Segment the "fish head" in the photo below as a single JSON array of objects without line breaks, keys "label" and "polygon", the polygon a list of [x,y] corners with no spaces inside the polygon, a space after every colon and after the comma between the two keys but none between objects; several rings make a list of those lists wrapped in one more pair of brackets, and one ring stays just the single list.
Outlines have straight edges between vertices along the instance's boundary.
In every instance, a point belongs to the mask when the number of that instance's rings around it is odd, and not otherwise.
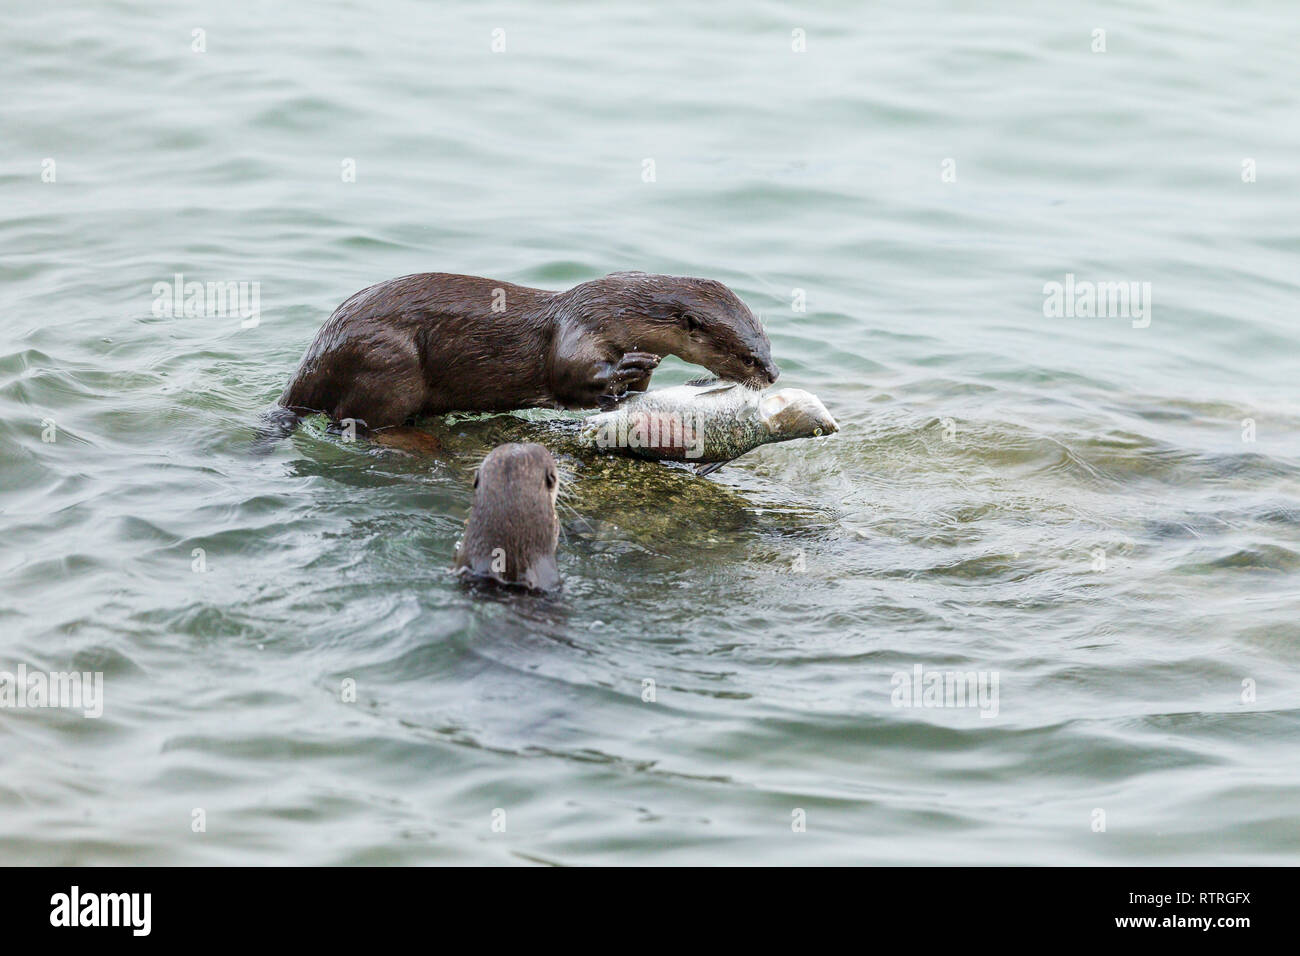
[{"label": "fish head", "polygon": [[815,395],[799,388],[785,388],[766,395],[759,402],[759,416],[775,439],[782,440],[828,435],[838,431],[838,425],[824,405]]}]

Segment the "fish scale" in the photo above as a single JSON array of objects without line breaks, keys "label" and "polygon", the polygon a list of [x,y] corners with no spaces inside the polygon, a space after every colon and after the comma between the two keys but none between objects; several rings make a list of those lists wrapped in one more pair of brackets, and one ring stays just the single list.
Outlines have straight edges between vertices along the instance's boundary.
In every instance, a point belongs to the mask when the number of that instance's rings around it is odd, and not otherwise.
[{"label": "fish scale", "polygon": [[588,417],[579,429],[579,442],[585,446],[655,460],[684,461],[704,465],[728,462],[761,445],[834,432],[838,427],[818,398],[800,389],[783,389],[765,393],[736,384],[712,382],[671,387],[628,396],[616,409]]}]

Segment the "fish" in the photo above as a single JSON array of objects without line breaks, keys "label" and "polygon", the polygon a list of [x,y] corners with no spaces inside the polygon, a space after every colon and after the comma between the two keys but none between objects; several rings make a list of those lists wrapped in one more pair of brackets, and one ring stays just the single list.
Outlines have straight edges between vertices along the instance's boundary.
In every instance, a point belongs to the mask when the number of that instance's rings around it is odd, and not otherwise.
[{"label": "fish", "polygon": [[588,448],[618,452],[645,459],[692,463],[698,475],[708,474],[761,445],[832,434],[840,428],[818,397],[800,388],[785,388],[763,392],[732,381],[698,380],[688,384],[632,394],[613,409],[585,418],[578,431],[579,443]]}]

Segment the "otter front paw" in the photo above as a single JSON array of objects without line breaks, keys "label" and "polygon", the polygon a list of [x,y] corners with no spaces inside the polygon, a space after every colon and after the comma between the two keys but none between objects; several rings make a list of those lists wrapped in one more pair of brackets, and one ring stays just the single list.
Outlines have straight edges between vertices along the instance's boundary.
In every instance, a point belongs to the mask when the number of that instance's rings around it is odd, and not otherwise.
[{"label": "otter front paw", "polygon": [[647,387],[652,373],[662,359],[657,354],[642,352],[628,352],[616,363],[605,363],[597,370],[590,383],[599,405],[605,408],[613,407],[631,391],[641,391]]}]

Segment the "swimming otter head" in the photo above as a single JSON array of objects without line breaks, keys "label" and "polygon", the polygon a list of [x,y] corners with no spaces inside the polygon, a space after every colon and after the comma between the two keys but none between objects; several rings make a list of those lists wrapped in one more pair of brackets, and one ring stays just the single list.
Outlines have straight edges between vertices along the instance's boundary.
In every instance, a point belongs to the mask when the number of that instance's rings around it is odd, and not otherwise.
[{"label": "swimming otter head", "polygon": [[455,559],[454,573],[535,590],[553,590],[561,584],[555,556],[559,525],[554,506],[559,482],[556,464],[548,449],[536,444],[504,444],[492,450],[479,467],[474,478],[474,499],[466,529]]},{"label": "swimming otter head", "polygon": [[772,384],[780,374],[772,359],[770,342],[761,325],[749,309],[727,286],[715,280],[620,271],[585,285],[600,288],[619,303],[615,318],[625,322],[630,315],[644,319],[646,328],[630,328],[631,337],[623,345],[627,350],[674,354],[689,362],[704,366],[719,377],[760,389]]},{"label": "swimming otter head", "polygon": [[764,396],[759,405],[759,415],[774,439],[781,441],[800,438],[828,435],[838,431],[838,425],[820,400],[805,390],[794,388],[786,388]]}]

